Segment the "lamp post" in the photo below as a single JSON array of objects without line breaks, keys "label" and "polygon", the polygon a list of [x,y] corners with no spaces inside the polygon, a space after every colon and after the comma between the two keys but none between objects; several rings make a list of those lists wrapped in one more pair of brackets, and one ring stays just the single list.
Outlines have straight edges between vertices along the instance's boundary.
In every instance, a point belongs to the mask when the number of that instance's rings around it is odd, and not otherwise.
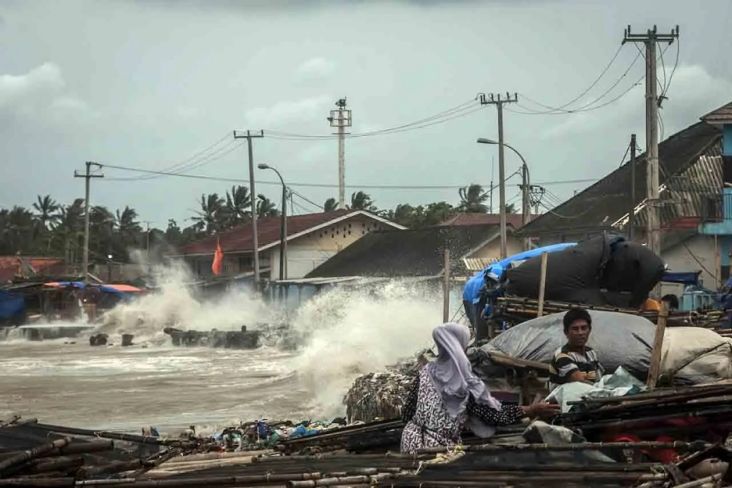
[{"label": "lamp post", "polygon": [[[530,203],[529,199],[530,183],[530,178],[529,169],[525,159],[520,152],[510,145],[504,142],[503,145],[515,153],[522,160],[522,183],[521,187],[522,191],[522,225],[526,225],[530,220]],[[499,142],[491,139],[483,138],[478,138],[476,143],[498,145]],[[504,227],[505,223],[505,218],[500,219],[502,224],[501,233],[502,239],[505,239],[506,228]],[[501,216],[505,215],[505,204],[500,209]],[[499,184],[504,189],[505,181],[500,181]],[[528,250],[528,241],[524,243],[524,247]]]},{"label": "lamp post", "polygon": [[275,172],[281,181],[282,187],[282,199],[281,222],[281,227],[280,231],[281,235],[280,249],[279,280],[281,281],[287,278],[287,243],[286,239],[287,235],[286,207],[287,189],[283,178],[278,170],[264,163],[261,163],[257,165],[259,169],[269,169]]}]

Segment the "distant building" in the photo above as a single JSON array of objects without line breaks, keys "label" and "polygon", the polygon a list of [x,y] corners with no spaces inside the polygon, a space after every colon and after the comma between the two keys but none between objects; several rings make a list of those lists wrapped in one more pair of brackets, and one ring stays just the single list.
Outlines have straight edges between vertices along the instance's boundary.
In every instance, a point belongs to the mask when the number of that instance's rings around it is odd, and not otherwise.
[{"label": "distant building", "polygon": [[10,256],[0,256],[0,283],[5,283],[17,278],[21,278],[58,276],[62,275],[66,272],[64,259],[53,257],[23,256],[15,255]]},{"label": "distant building", "polygon": [[[500,237],[499,226],[495,224],[451,225],[446,224],[422,229],[406,230],[385,230],[373,232],[354,243],[310,272],[305,278],[381,277],[386,278],[437,278],[444,274],[444,249],[450,249],[451,275],[457,278],[462,278],[500,258]],[[520,252],[522,248],[522,242],[512,236],[511,228],[509,228],[508,255]]]},{"label": "distant building", "polygon": [[[388,229],[400,230],[404,227],[369,212],[358,210],[339,210],[332,212],[326,212],[291,216],[287,218],[287,279],[301,278],[346,247],[372,232]],[[169,258],[183,260],[198,277],[204,278],[212,275],[211,267],[216,246],[219,241],[224,254],[223,275],[234,276],[253,272],[253,236],[251,224],[244,224],[183,246],[177,254]],[[261,277],[277,279],[279,275],[280,217],[266,217],[258,220],[258,244],[260,260]]]},{"label": "distant building", "polygon": [[[662,257],[673,271],[700,271],[704,286],[715,288],[729,276],[730,254],[732,247],[732,133],[732,103],[701,117],[701,121],[667,138],[659,144],[659,156],[660,168],[659,181]],[[636,158],[635,175],[635,201],[632,201],[631,166],[628,162],[576,195],[532,221],[518,231],[519,235],[536,239],[540,245],[579,240],[607,231],[628,234],[631,209],[634,213],[634,241],[645,242],[648,205],[646,198],[646,156],[642,154]]]}]

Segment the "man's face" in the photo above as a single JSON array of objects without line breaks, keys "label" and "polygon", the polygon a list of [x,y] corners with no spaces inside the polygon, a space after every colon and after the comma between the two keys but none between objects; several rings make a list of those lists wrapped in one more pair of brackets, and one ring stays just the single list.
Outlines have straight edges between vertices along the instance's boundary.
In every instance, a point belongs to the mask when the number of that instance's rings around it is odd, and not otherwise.
[{"label": "man's face", "polygon": [[571,323],[566,332],[569,344],[574,347],[584,347],[588,341],[591,329],[589,323],[584,319],[577,319]]}]

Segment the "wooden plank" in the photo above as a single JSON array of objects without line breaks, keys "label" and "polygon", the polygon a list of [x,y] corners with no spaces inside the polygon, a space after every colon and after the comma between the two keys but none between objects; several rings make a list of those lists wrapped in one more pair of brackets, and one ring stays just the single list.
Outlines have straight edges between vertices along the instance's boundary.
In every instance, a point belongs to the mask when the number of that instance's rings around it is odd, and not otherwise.
[{"label": "wooden plank", "polygon": [[659,315],[655,333],[653,349],[652,350],[651,359],[647,381],[647,387],[652,390],[655,388],[660,375],[661,369],[663,342],[668,315],[668,309],[666,303],[662,302],[661,311]]}]

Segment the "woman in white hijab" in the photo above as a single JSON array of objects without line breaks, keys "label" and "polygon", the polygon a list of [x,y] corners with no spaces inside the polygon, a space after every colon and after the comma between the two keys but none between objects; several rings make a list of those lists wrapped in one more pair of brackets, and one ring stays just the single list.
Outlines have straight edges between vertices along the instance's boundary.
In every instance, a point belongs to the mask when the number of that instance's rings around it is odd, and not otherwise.
[{"label": "woman in white hijab", "polygon": [[433,331],[433,337],[438,349],[438,358],[422,368],[413,384],[403,409],[402,419],[406,422],[401,438],[401,452],[413,453],[422,448],[437,446],[452,446],[461,442],[460,434],[464,426],[468,426],[476,435],[486,438],[493,435],[496,426],[513,424],[528,416],[548,416],[558,413],[557,405],[539,403],[526,407],[511,405],[503,405],[491,395],[483,382],[473,372],[465,351],[470,341],[470,333],[467,327],[453,322],[436,327]]}]

